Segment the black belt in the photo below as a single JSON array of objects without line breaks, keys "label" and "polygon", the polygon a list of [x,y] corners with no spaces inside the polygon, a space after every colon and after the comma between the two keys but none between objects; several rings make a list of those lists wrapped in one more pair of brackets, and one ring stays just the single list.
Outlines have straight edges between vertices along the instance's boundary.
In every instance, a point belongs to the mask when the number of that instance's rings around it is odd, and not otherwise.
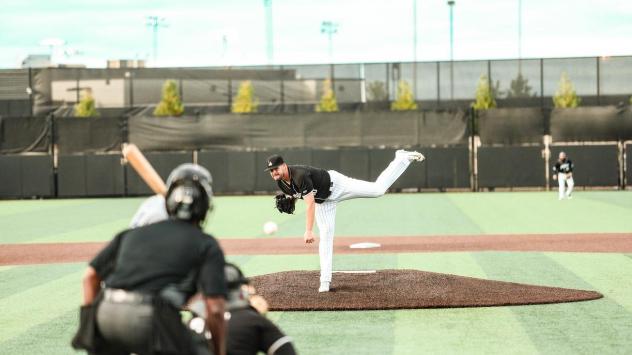
[{"label": "black belt", "polygon": [[104,300],[109,302],[116,303],[141,304],[148,304],[152,302],[154,295],[120,289],[116,289],[106,288],[104,291]]}]

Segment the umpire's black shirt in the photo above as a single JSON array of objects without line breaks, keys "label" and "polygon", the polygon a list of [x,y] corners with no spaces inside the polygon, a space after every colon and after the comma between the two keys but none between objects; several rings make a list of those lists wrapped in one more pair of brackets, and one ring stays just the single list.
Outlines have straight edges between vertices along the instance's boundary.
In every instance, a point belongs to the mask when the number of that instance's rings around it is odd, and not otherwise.
[{"label": "umpire's black shirt", "polygon": [[303,198],[303,196],[313,192],[315,193],[315,203],[322,203],[330,194],[331,181],[329,173],[325,170],[309,166],[297,165],[289,165],[288,167],[290,180],[289,184],[282,180],[277,181],[277,185],[285,194],[290,195],[296,198]]},{"label": "umpire's black shirt", "polygon": [[227,343],[227,355],[255,355],[261,352],[268,354],[284,355],[296,354],[290,338],[286,336],[269,320],[260,314],[253,307],[246,307],[230,311],[230,319],[228,320]]},{"label": "umpire's black shirt", "polygon": [[138,228],[126,230],[117,235],[90,263],[100,277],[104,280],[106,287],[156,294],[169,285],[179,285],[188,277],[192,275],[197,282],[193,282],[192,288],[183,289],[188,299],[196,290],[196,286],[205,296],[226,296],[227,291],[225,282],[224,269],[225,262],[223,253],[215,239],[192,224],[176,220],[168,220]]}]

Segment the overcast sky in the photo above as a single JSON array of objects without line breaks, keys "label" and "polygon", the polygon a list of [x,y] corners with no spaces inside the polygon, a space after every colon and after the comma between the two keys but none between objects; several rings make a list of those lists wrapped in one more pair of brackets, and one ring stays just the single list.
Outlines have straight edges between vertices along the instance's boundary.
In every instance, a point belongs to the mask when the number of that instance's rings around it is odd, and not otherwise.
[{"label": "overcast sky", "polygon": [[[146,0],[3,0],[0,15],[0,68],[15,68],[29,54],[52,54],[56,63],[82,63],[94,67],[105,67],[107,59],[146,59],[151,66],[267,65],[264,0],[182,0],[178,1]],[[272,0],[273,44],[273,64],[329,63],[328,37],[320,31],[322,21],[335,21],[339,31],[333,35],[333,63],[357,62],[412,61],[414,57],[413,34],[413,0],[368,1],[364,0]],[[522,0],[522,58],[632,55],[632,1],[618,0]],[[519,56],[518,0],[457,0],[454,9],[454,60],[514,58]],[[449,8],[445,0],[417,0],[417,60],[422,61],[446,60],[450,58],[449,29]],[[167,26],[158,30],[158,62],[153,62],[151,29],[146,26],[148,16],[164,17]],[[53,48],[41,45],[42,40],[56,38],[65,41],[65,46]]]}]

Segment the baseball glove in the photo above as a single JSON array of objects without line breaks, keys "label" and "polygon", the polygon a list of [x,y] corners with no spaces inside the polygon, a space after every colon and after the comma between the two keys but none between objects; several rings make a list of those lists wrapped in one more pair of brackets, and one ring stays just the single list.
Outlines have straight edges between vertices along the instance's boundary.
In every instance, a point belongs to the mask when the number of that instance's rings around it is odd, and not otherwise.
[{"label": "baseball glove", "polygon": [[279,211],[279,212],[283,213],[294,214],[293,213],[295,209],[295,204],[296,200],[294,197],[290,196],[285,196],[287,195],[280,193],[282,194],[277,194],[275,197],[276,207]]}]

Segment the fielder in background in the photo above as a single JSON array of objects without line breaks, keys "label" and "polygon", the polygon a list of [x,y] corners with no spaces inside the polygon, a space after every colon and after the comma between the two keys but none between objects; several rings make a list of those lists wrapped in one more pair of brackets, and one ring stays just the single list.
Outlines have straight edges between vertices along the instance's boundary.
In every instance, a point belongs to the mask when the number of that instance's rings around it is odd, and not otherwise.
[{"label": "fielder in background", "polygon": [[[332,276],[333,248],[336,208],[338,203],[348,199],[361,198],[374,198],[382,196],[403,173],[413,161],[423,162],[425,158],[421,153],[412,151],[398,150],[395,154],[395,158],[378,177],[375,182],[370,182],[354,179],[335,171],[300,165],[287,165],[280,155],[271,155],[266,162],[266,168],[284,194],[295,199],[302,199],[307,203],[306,214],[306,223],[304,237],[305,243],[309,244],[314,242],[313,226],[315,218],[320,232],[319,254],[320,258],[320,283],[319,292],[329,292]],[[277,197],[277,207],[280,201]]]},{"label": "fielder in background", "polygon": [[574,186],[573,173],[573,169],[574,167],[572,161],[567,157],[565,152],[560,152],[558,160],[553,167],[553,179],[558,181],[559,187],[559,192],[558,199],[561,200],[565,198],[571,199],[572,198],[571,194]]},{"label": "fielder in background", "polygon": [[[225,324],[224,315],[227,292],[224,268],[225,264],[224,255],[217,241],[211,236],[203,232],[201,227],[212,205],[211,175],[206,169],[197,166],[193,169],[182,170],[169,183],[164,207],[170,219],[119,233],[90,263],[83,278],[84,304],[81,309],[80,329],[73,340],[73,348],[87,350],[93,354],[225,354]],[[206,317],[206,327],[212,334],[212,341],[208,343],[190,330],[182,323],[179,311],[196,291],[202,293]]]}]

